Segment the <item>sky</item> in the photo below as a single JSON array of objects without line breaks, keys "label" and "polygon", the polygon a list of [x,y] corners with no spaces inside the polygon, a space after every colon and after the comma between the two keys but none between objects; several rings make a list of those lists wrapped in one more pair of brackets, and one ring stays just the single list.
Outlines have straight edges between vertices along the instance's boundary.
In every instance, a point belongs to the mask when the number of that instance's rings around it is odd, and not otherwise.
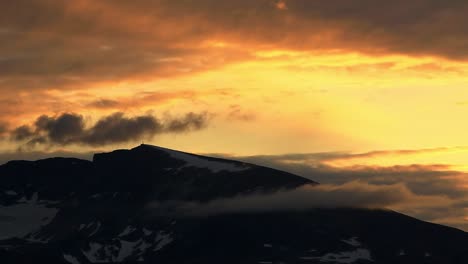
[{"label": "sky", "polygon": [[466,117],[468,113],[468,22],[466,1],[414,0],[377,1],[373,0],[242,0],[230,1],[208,0],[99,0],[16,0],[1,2],[0,16],[0,163],[13,159],[34,159],[57,155],[90,158],[90,153],[133,147],[143,142],[186,151],[248,160],[294,172],[325,184],[340,186],[350,182],[365,186],[399,188],[409,200],[388,206],[393,209],[427,220],[468,229],[468,142]]}]

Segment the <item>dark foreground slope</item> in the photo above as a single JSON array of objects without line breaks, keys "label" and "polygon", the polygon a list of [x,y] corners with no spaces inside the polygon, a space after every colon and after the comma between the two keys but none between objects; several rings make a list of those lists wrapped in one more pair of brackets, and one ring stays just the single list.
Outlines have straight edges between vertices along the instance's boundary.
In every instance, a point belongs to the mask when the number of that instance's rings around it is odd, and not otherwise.
[{"label": "dark foreground slope", "polygon": [[95,155],[93,162],[74,159],[51,159],[33,162],[19,161],[0,166],[0,263],[210,263],[439,263],[443,264],[468,263],[468,234],[455,229],[423,222],[391,211],[348,209],[319,209],[297,212],[244,213],[203,216],[183,216],[171,213],[171,207],[155,212],[154,204],[173,204],[177,202],[195,202],[202,203],[216,199],[262,192],[266,193],[316,183],[292,174],[240,162],[203,157],[146,145],[133,149]]}]

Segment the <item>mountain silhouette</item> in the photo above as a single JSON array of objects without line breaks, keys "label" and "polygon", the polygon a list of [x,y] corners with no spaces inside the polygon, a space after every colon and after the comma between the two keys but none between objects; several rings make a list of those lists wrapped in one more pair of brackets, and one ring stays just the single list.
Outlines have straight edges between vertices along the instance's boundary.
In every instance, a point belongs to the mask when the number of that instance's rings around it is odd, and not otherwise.
[{"label": "mountain silhouette", "polygon": [[253,211],[203,215],[178,214],[177,208],[182,204],[206,204],[214,201],[252,195],[272,194],[281,191],[317,185],[318,183],[290,173],[242,162],[202,156],[149,145],[142,145],[129,150],[118,150],[108,153],[95,154],[92,161],[69,158],[54,158],[36,161],[12,161],[0,167],[0,263],[197,263],[417,263],[468,264],[468,234],[456,229],[425,222],[388,210],[338,208],[259,212]]}]

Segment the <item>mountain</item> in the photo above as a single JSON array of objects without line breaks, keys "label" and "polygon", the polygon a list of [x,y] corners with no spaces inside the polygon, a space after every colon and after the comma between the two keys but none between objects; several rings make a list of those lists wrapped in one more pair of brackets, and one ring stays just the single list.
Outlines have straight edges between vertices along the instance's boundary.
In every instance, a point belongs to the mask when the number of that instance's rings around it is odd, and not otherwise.
[{"label": "mountain", "polygon": [[148,145],[142,145],[130,150],[120,150],[95,155],[92,161],[58,158],[35,161],[12,161],[0,167],[0,263],[177,263],[386,263],[419,263],[468,264],[468,234],[456,229],[424,222],[389,210],[341,209],[314,209],[299,211],[245,212],[204,215],[179,214],[176,210],[180,204],[205,204],[211,201],[253,194],[267,194],[317,183],[293,174],[242,162],[206,157]]}]

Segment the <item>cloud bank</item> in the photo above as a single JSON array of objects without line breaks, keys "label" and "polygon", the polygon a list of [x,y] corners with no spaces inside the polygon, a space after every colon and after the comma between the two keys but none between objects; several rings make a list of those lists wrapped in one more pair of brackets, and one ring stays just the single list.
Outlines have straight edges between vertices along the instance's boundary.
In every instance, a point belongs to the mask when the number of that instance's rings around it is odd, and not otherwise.
[{"label": "cloud bank", "polygon": [[216,200],[204,203],[185,202],[181,201],[159,202],[156,201],[148,205],[151,214],[173,214],[185,216],[206,216],[219,214],[234,213],[303,210],[318,208],[383,208],[413,199],[413,194],[403,185],[398,184],[385,186],[379,186],[356,182],[352,182],[338,186],[329,185],[307,186],[293,190],[267,194],[262,194],[246,195],[230,198]]},{"label": "cloud bank", "polygon": [[104,0],[100,1],[80,0],[69,2],[54,0],[17,0],[4,3],[0,12],[0,76],[3,80],[0,86],[27,89],[37,89],[54,86],[75,87],[79,84],[92,84],[110,80],[152,76],[165,76],[201,71],[252,58],[251,50],[266,48],[316,51],[321,50],[344,50],[368,53],[394,53],[420,56],[421,55],[439,56],[457,60],[466,60],[468,52],[468,32],[466,28],[468,4],[464,1],[415,0],[410,2],[402,0],[380,2],[369,0],[343,1],[339,0],[288,0],[284,1],[268,0],[248,0],[228,1],[206,0],[195,1],[176,0],[158,0],[126,1]]},{"label": "cloud bank", "polygon": [[104,116],[91,126],[87,126],[83,116],[75,113],[66,113],[52,117],[45,115],[38,117],[33,125],[23,125],[11,131],[11,140],[18,142],[26,142],[26,145],[32,147],[39,145],[58,145],[63,146],[73,144],[93,146],[101,146],[118,143],[131,142],[146,139],[150,139],[159,134],[168,133],[180,133],[194,131],[202,129],[206,127],[210,116],[206,113],[190,113],[178,118],[168,118],[161,120],[154,116],[150,115],[144,115],[132,117],[125,116],[124,113],[118,112],[108,116]]},{"label": "cloud bank", "polygon": [[[314,193],[307,193],[302,197],[305,201],[298,203],[293,200],[284,199],[291,202],[287,207],[294,209],[298,204],[310,207],[318,205],[324,206],[332,204],[344,207],[378,207],[392,209],[420,219],[468,230],[468,191],[467,172],[453,170],[450,165],[438,164],[429,165],[425,164],[382,166],[359,165],[340,167],[327,165],[337,160],[354,160],[358,158],[388,158],[392,155],[406,155],[436,153],[441,151],[460,150],[465,148],[440,148],[434,149],[387,151],[377,151],[357,154],[340,152],[254,156],[244,157],[220,156],[283,170],[305,177],[318,182],[325,186],[327,190],[339,190],[335,192],[328,192],[326,200]],[[367,198],[354,204],[355,200],[363,196]],[[290,197],[301,197],[302,190]],[[281,205],[281,202],[274,197],[271,201]],[[255,198],[245,204],[257,204]],[[215,206],[219,212],[223,212],[222,206]],[[226,205],[237,204],[232,201]],[[376,204],[369,204],[374,200]],[[237,205],[233,208],[242,208]],[[319,202],[311,201],[306,200],[316,200]],[[369,190],[376,190],[370,193]]]}]

